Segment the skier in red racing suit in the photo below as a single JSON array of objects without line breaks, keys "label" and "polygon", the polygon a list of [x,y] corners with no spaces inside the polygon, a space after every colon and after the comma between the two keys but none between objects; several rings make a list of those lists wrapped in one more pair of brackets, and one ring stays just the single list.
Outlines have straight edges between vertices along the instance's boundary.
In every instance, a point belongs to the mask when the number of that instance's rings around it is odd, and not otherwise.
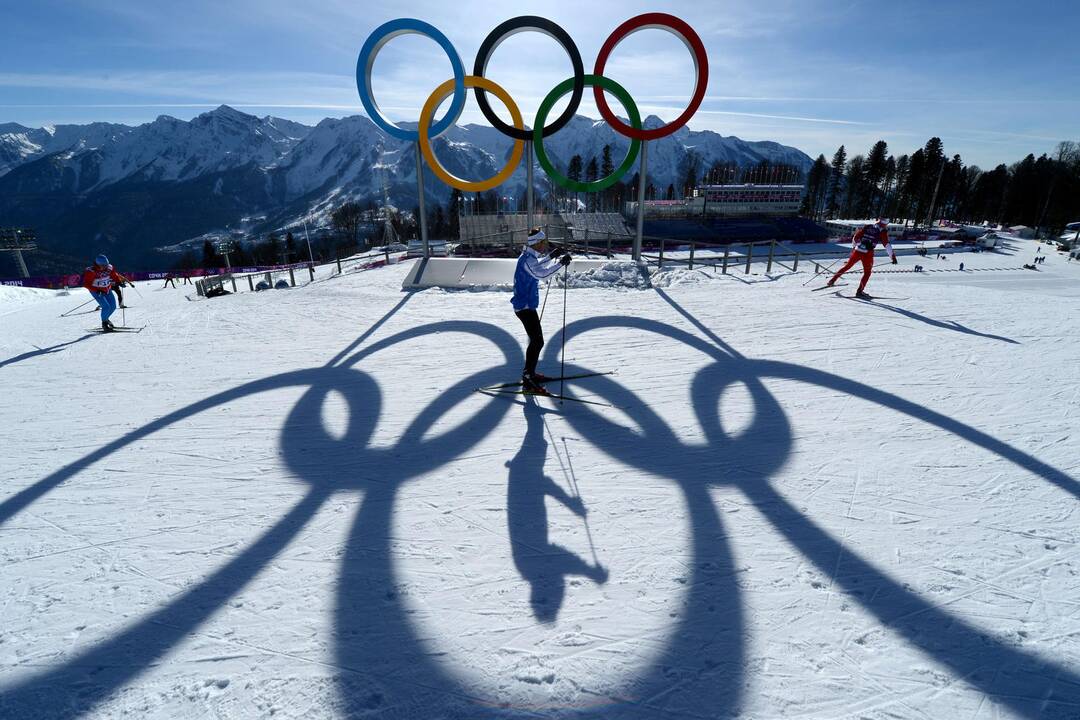
[{"label": "skier in red racing suit", "polygon": [[112,293],[113,286],[126,282],[126,278],[119,274],[109,262],[105,255],[98,255],[92,266],[85,269],[82,278],[82,286],[88,290],[101,309],[102,331],[107,332],[113,331],[114,327],[109,318],[115,311],[117,307],[116,301]]},{"label": "skier in red racing suit", "polygon": [[856,231],[852,239],[852,251],[846,264],[834,274],[827,284],[828,288],[833,286],[841,276],[853,267],[856,263],[861,262],[863,267],[863,275],[855,296],[864,299],[872,299],[865,291],[865,287],[870,277],[874,263],[874,249],[879,242],[883,245],[890,255],[892,264],[898,264],[895,252],[889,242],[888,233],[888,220],[883,218],[874,223],[866,225]]}]

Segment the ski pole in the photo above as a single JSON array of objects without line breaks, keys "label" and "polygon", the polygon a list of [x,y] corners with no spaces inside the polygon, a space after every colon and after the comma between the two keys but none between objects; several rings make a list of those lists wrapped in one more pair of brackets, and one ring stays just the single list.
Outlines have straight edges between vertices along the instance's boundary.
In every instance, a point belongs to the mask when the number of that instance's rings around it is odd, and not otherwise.
[{"label": "ski pole", "polygon": [[93,297],[91,299],[68,311],[60,315],[60,317],[66,317],[77,310],[94,301]]},{"label": "ski pole", "polygon": [[549,279],[545,293],[544,300],[541,309],[540,313],[539,318],[542,321],[548,297],[551,287],[551,282]]},{"label": "ski pole", "polygon": [[[569,264],[564,266],[564,298],[563,311],[562,334],[561,347],[560,354],[561,358],[560,383],[560,396],[564,394],[565,374],[565,341],[566,319],[567,292],[568,284],[567,280],[568,276],[568,268]],[[564,400],[559,400],[561,406]]]},{"label": "ski pole", "polygon": [[[573,491],[579,500],[583,502],[581,493],[571,461],[566,436],[562,437],[567,465],[570,471],[569,477],[573,485]],[[587,516],[582,517],[587,537],[594,560],[594,565],[599,568],[600,564],[591,533]]]},{"label": "ski pole", "polygon": [[[820,270],[813,275],[810,279],[803,283],[803,287],[804,286],[821,274],[827,274],[830,269],[838,262],[844,258],[837,258],[828,266],[822,271]],[[816,267],[821,268],[816,262],[815,265]]]},{"label": "ski pole", "polygon": [[129,280],[128,279],[128,284],[135,290],[136,294],[138,294],[140,298],[140,299],[144,299],[134,282],[135,281]]}]

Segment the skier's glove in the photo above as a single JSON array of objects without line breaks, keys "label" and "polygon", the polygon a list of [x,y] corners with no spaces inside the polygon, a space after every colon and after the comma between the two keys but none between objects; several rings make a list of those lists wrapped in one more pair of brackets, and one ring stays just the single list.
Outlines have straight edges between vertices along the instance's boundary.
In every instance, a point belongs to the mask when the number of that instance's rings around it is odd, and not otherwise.
[{"label": "skier's glove", "polygon": [[553,250],[549,255],[550,258],[554,259],[566,253],[566,249],[562,247],[558,247]]},{"label": "skier's glove", "polygon": [[898,261],[896,257],[894,256],[893,256],[891,261],[893,265],[898,264]]},{"label": "skier's glove", "polygon": [[559,259],[560,264],[564,266],[568,266],[572,260],[572,256],[568,253],[564,253]]}]

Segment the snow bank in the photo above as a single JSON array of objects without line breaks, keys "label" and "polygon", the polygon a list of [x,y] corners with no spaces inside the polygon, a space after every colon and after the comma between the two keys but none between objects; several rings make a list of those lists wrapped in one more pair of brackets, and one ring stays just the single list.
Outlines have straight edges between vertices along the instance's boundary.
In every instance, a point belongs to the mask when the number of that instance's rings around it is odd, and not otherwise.
[{"label": "snow bank", "polygon": [[69,294],[65,291],[59,291],[44,289],[13,286],[0,286],[0,316],[12,311],[17,307],[58,297],[62,294]]},{"label": "snow bank", "polygon": [[[644,290],[653,287],[667,287],[715,282],[718,276],[716,271],[701,266],[693,269],[679,265],[671,265],[650,271],[647,279],[639,266],[632,262],[609,262],[595,268],[569,275],[567,283],[570,288],[597,288],[635,289]],[[562,286],[561,275],[557,285]]]},{"label": "snow bank", "polygon": [[651,279],[653,286],[663,288],[675,286],[697,284],[715,281],[717,272],[698,267],[693,269],[672,265],[658,269],[653,273]]},{"label": "snow bank", "polygon": [[[565,278],[565,284],[570,288],[612,288],[645,289],[650,288],[650,282],[637,264],[630,262],[608,262],[584,271],[570,274]],[[563,278],[560,274],[557,281],[560,288],[563,284]]]}]

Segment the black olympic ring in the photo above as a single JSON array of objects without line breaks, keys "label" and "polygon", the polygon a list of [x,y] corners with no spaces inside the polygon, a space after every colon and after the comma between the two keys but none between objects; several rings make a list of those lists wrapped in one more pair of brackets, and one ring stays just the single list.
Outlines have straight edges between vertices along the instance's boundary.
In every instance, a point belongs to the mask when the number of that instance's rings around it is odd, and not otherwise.
[{"label": "black olympic ring", "polygon": [[[561,115],[550,124],[543,127],[542,134],[545,138],[563,128],[573,117],[580,105],[584,87],[584,66],[579,50],[570,35],[560,26],[547,18],[527,15],[513,18],[502,23],[490,32],[479,48],[474,64],[473,76],[484,77],[490,57],[501,43],[514,34],[534,30],[547,35],[558,42],[568,54],[573,68],[573,87],[568,105]],[[487,120],[502,133],[516,140],[531,141],[534,135],[532,130],[516,128],[503,122],[491,107],[485,90],[477,86],[474,91],[478,105]]]}]

